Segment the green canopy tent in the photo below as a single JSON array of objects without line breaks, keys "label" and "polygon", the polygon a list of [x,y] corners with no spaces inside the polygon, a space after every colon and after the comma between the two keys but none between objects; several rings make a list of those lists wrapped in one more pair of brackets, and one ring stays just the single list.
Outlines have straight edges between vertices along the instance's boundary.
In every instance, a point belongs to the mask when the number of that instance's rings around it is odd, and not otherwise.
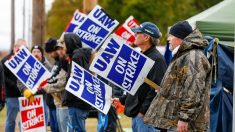
[{"label": "green canopy tent", "polygon": [[203,34],[204,35],[209,35],[213,37],[219,38],[220,41],[227,41],[223,44],[226,44],[234,47],[235,35],[235,0],[224,0],[216,5],[192,17],[187,20],[195,29],[195,27],[198,28]]},{"label": "green canopy tent", "polygon": [[[217,54],[215,55],[217,64],[215,66],[218,68],[214,68],[219,72],[217,73],[224,73],[223,74],[213,74],[218,76],[219,79],[216,82],[223,80],[223,83],[220,87],[217,82],[218,87],[211,88],[211,98],[210,107],[211,111],[210,120],[210,130],[214,132],[215,131],[225,132],[229,130],[231,131],[235,131],[235,114],[233,114],[235,107],[233,107],[233,102],[235,102],[235,96],[232,96],[235,94],[235,90],[233,90],[233,94],[225,94],[226,89],[224,83],[228,83],[231,84],[233,89],[234,89],[234,58],[235,36],[235,0],[224,0],[216,5],[188,19],[187,20],[193,28],[198,28],[202,32],[204,36],[208,35],[219,39],[219,44],[217,48],[216,47]],[[225,81],[225,78],[228,76],[230,77]],[[223,75],[225,72],[228,75]],[[217,90],[221,92],[216,93]],[[230,57],[226,57],[226,55],[229,56]],[[232,58],[230,59],[227,58]]]}]

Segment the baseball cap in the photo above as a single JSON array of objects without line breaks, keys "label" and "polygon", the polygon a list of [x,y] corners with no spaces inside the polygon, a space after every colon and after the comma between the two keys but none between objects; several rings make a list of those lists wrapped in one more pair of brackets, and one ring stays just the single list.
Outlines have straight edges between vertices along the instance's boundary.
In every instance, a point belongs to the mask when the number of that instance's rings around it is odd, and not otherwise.
[{"label": "baseball cap", "polygon": [[159,29],[154,23],[150,22],[146,22],[142,23],[139,27],[130,29],[134,32],[142,32],[151,36],[155,38],[159,38],[161,37],[161,33]]},{"label": "baseball cap", "polygon": [[63,41],[64,43],[64,40],[60,38],[60,39],[57,40],[56,48],[61,47],[63,48],[64,46]]}]

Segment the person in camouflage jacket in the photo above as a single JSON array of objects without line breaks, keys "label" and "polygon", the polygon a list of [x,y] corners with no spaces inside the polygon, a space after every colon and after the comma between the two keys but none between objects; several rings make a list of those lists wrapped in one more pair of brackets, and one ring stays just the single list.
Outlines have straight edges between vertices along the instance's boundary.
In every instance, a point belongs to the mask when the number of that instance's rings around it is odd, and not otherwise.
[{"label": "person in camouflage jacket", "polygon": [[183,132],[190,131],[207,131],[209,123],[209,100],[211,81],[211,67],[206,57],[203,53],[203,49],[207,44],[207,42],[203,40],[201,33],[197,30],[193,31],[191,26],[189,25],[187,21],[180,21],[173,26],[170,31],[169,35],[168,40],[171,45],[170,48],[173,52],[174,55],[168,68],[161,83],[161,88],[160,90],[152,102],[146,114],[145,115],[144,122],[153,126],[159,128],[167,129],[171,131],[179,131]]}]

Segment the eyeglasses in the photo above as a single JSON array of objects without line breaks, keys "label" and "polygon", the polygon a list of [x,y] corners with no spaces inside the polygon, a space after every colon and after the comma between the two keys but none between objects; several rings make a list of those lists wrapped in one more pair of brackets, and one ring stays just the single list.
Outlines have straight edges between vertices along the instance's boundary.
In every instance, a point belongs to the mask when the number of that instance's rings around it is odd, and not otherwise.
[{"label": "eyeglasses", "polygon": [[136,37],[137,35],[142,34],[147,35],[143,32],[135,32],[134,36]]}]

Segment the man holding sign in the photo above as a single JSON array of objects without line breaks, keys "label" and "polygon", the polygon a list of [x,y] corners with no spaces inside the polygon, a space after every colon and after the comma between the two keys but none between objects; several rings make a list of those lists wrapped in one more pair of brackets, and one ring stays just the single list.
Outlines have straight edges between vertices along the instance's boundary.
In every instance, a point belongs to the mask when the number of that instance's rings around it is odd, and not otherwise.
[{"label": "man holding sign", "polygon": [[1,61],[4,66],[5,85],[5,89],[6,105],[7,113],[5,131],[7,132],[11,132],[15,130],[15,122],[17,115],[19,111],[19,106],[18,97],[22,96],[21,95],[20,91],[18,90],[17,83],[17,77],[8,69],[4,63],[13,56],[14,56],[21,46],[26,46],[27,48],[27,42],[23,39],[18,39],[14,45],[14,47],[12,51],[11,51],[9,55],[8,55],[4,58]]},{"label": "man holding sign", "polygon": [[[37,45],[36,45],[32,47],[31,51],[33,56],[39,61],[49,70],[51,70],[52,65],[51,67],[51,65],[44,56],[42,47],[41,47]],[[24,96],[24,97],[28,98],[30,101],[34,101],[33,100],[34,97],[32,92],[18,79],[17,81],[17,85],[20,91]],[[38,93],[36,94],[40,93],[38,94],[42,94],[46,93],[42,90],[40,90],[36,92]]]},{"label": "man holding sign", "polygon": [[[48,112],[48,107],[50,112],[54,110],[55,110],[55,106],[53,101],[53,97],[49,94],[45,94],[47,93],[42,89],[40,89],[34,94],[38,95],[43,95],[43,96],[45,100],[42,102],[44,103],[45,115],[46,125],[48,121],[48,119],[50,119],[50,122],[51,130],[56,132],[58,129],[57,123],[55,123],[51,120],[54,119],[51,115],[51,118],[48,118],[49,113]],[[31,52],[34,57],[39,61],[49,70],[51,70],[52,66],[51,65],[48,61],[44,56],[44,53],[43,48],[37,45],[36,45],[32,47]],[[17,81],[17,85],[19,89],[24,96],[25,97],[31,101],[29,102],[33,102],[34,98],[34,95],[30,90],[28,86],[28,88],[18,79]],[[37,72],[36,72],[35,68],[38,69],[35,67],[37,63],[36,64],[35,62],[34,67],[32,67],[31,73],[32,73],[36,75]],[[38,71],[40,71],[39,69]],[[26,69],[25,70],[26,72]]]},{"label": "man holding sign", "polygon": [[[88,104],[71,93],[67,91],[66,91],[64,95],[63,101],[63,105],[67,104],[69,113],[68,116],[69,121],[68,123],[69,127],[69,131],[86,131],[85,126],[85,121],[88,115],[90,108],[91,108],[89,104]],[[75,62],[85,69],[88,69],[89,65],[89,61],[91,54],[92,49],[88,48],[83,48],[80,39],[77,35],[72,33],[67,33],[69,34],[65,34],[64,37],[61,42],[57,44],[57,47],[61,47],[66,51],[60,53],[66,53],[69,57],[70,58],[68,75],[70,75],[71,71],[72,64],[71,61],[73,61]],[[60,56],[65,56],[65,54],[64,54]]]},{"label": "man holding sign", "polygon": [[[156,48],[155,46],[159,43],[159,38],[161,37],[161,33],[157,26],[154,24],[150,22],[144,22],[139,27],[132,29],[131,29],[135,34],[135,39],[134,44],[139,47],[140,47],[142,53],[148,57],[155,61],[155,63],[149,73],[147,77],[149,79],[159,85],[165,73],[167,67],[164,58]],[[128,94],[127,96],[123,96],[120,100],[122,104],[125,104],[125,108],[124,112],[126,116],[132,117],[132,130],[136,132],[145,131],[155,131],[154,128],[148,125],[143,123],[143,119],[145,114],[151,103],[156,94],[154,89],[149,86],[148,84],[144,83],[139,88],[135,94],[136,95],[132,95]]]},{"label": "man holding sign", "polygon": [[211,66],[207,58],[204,54],[203,50],[207,43],[203,38],[199,30],[193,30],[190,24],[186,21],[180,21],[171,27],[168,38],[170,46],[170,50],[175,53],[173,58],[162,81],[161,85],[161,89],[158,95],[154,99],[151,104],[151,105],[146,113],[145,122],[154,126],[166,129],[169,131],[188,132],[199,132],[208,131],[209,125],[210,108],[209,107],[210,98],[211,76]]}]

